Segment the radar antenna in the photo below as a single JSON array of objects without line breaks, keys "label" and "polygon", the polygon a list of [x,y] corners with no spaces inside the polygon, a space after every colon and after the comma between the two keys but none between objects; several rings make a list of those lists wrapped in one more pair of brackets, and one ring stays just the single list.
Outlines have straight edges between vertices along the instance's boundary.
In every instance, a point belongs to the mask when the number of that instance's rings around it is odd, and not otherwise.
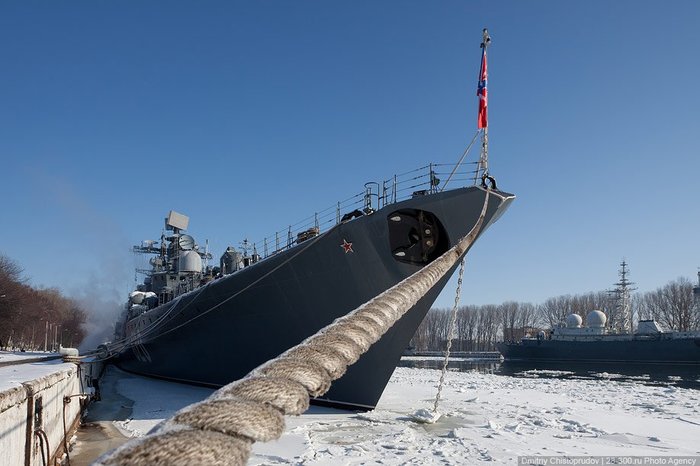
[{"label": "radar antenna", "polygon": [[244,257],[248,257],[249,256],[249,252],[251,248],[251,244],[249,240],[245,237],[239,244],[239,246],[243,252]]}]

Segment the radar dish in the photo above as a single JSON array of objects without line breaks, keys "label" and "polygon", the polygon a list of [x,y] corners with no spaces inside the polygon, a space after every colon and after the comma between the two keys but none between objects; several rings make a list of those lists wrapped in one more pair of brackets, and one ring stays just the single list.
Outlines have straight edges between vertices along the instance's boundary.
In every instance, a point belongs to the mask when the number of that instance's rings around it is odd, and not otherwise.
[{"label": "radar dish", "polygon": [[171,210],[168,215],[166,219],[166,225],[166,229],[173,230],[173,229],[186,230],[188,226],[189,221],[189,217],[186,216],[175,211]]},{"label": "radar dish", "polygon": [[191,250],[194,248],[195,244],[194,238],[192,236],[184,234],[184,235],[179,236],[178,241],[179,248],[182,250]]}]

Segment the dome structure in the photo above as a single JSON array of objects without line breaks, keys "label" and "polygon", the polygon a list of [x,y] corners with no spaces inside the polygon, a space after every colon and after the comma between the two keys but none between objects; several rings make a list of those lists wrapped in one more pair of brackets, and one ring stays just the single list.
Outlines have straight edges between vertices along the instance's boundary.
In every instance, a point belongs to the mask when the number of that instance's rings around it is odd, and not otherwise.
[{"label": "dome structure", "polygon": [[573,313],[569,315],[568,315],[566,319],[566,327],[569,328],[580,328],[582,323],[582,317],[577,314]]},{"label": "dome structure", "polygon": [[587,326],[591,328],[601,328],[605,327],[607,319],[606,314],[599,310],[593,310],[588,313],[586,320]]},{"label": "dome structure", "polygon": [[202,261],[200,256],[194,251],[182,251],[179,256],[179,270],[182,272],[202,272]]}]

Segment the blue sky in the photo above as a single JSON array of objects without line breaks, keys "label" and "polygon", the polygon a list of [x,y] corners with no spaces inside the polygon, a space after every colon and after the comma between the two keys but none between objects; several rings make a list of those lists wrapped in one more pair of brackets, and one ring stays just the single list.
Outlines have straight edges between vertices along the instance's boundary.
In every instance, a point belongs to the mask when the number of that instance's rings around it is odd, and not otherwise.
[{"label": "blue sky", "polygon": [[[463,303],[484,304],[513,300],[538,302],[555,295],[601,290],[612,286],[622,257],[630,263],[631,279],[645,292],[683,275],[693,279],[700,263],[697,244],[700,221],[698,202],[700,111],[700,3],[693,1],[480,2],[358,1],[264,1],[240,2],[55,2],[9,1],[0,3],[0,149],[3,209],[0,225],[0,251],[18,261],[35,286],[58,286],[71,295],[95,291],[121,301],[134,282],[130,245],[159,236],[164,216],[170,208],[191,216],[190,232],[201,241],[208,238],[215,257],[244,238],[258,239],[361,190],[364,183],[434,162],[455,162],[476,130],[476,94],[481,28],[488,27],[494,40],[489,54],[490,166],[501,187],[519,196],[508,213],[479,241],[468,258]],[[436,304],[449,307],[453,299],[454,280]]]}]

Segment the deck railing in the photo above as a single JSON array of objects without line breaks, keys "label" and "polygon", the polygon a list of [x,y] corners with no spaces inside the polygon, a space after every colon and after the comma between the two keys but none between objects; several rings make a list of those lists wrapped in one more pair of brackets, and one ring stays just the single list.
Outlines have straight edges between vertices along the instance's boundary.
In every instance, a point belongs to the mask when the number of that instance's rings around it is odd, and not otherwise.
[{"label": "deck railing", "polygon": [[479,177],[478,162],[470,162],[459,165],[455,171],[455,164],[432,163],[413,170],[396,175],[380,182],[366,182],[363,191],[336,203],[278,231],[256,242],[246,242],[248,247],[252,247],[253,255],[265,258],[290,248],[323,232],[347,219],[370,213],[383,207],[418,195],[435,193],[445,189],[445,181],[452,175],[449,181],[452,186],[463,186],[474,183]]}]

